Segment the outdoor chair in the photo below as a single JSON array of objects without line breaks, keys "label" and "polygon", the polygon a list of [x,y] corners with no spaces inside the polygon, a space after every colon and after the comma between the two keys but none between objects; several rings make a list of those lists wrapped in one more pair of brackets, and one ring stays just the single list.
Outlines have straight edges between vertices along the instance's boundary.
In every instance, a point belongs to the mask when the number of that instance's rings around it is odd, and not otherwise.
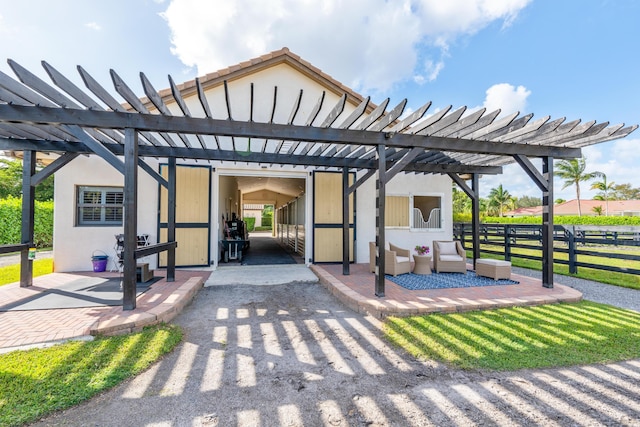
[{"label": "outdoor chair", "polygon": [[433,241],[433,262],[435,271],[439,273],[442,272],[455,272],[466,273],[466,253],[459,241]]},{"label": "outdoor chair", "polygon": [[[403,249],[389,243],[389,249],[385,249],[385,274],[396,276],[399,274],[410,273],[411,269],[410,251],[407,249]],[[375,242],[369,242],[370,254],[370,271],[375,273],[376,261],[376,246]]]}]

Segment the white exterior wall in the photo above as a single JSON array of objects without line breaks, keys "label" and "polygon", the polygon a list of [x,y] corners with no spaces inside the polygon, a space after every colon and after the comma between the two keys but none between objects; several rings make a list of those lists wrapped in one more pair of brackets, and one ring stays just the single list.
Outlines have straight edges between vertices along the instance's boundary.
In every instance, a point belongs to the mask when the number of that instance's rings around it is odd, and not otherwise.
[{"label": "white exterior wall", "polygon": [[[92,271],[91,257],[94,251],[101,251],[109,255],[108,269],[112,269],[115,256],[114,248],[116,241],[114,235],[123,233],[123,226],[76,226],[76,186],[124,186],[124,176],[98,156],[79,156],[55,174],[54,236],[53,240],[54,270],[58,272],[81,271]],[[138,234],[149,234],[151,243],[157,243],[157,231],[158,183],[143,171],[138,169]],[[152,268],[156,268],[157,256],[143,258]],[[147,158],[148,163],[157,170],[157,163]]]},{"label": "white exterior wall", "polygon": [[[418,245],[427,245],[432,248],[432,240],[452,240],[452,181],[447,175],[429,175],[407,174],[399,173],[386,186],[386,196],[396,195],[400,196],[425,195],[441,196],[443,229],[439,230],[412,230],[406,227],[385,227],[385,241],[410,250],[414,253],[413,248]],[[369,263],[369,242],[375,241],[376,202],[375,177],[371,178],[357,189],[356,202],[357,208],[356,263]]]}]

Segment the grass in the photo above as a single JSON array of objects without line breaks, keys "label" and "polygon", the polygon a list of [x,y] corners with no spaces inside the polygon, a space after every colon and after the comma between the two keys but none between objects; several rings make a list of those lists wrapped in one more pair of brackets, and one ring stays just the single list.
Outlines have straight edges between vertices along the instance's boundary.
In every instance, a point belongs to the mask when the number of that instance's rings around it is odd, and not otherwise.
[{"label": "grass", "polygon": [[[15,264],[10,266],[0,267],[0,286],[20,281],[20,264]],[[51,258],[39,259],[33,260],[33,277],[49,274],[53,272],[53,259]]]},{"label": "grass", "polygon": [[0,426],[15,426],[34,421],[55,411],[65,409],[106,390],[143,371],[165,354],[171,351],[182,340],[182,329],[167,324],[145,328],[142,332],[112,337],[101,337],[89,342],[73,341],[48,348],[13,352],[0,355]]},{"label": "grass", "polygon": [[418,358],[435,360],[466,369],[514,370],[528,368],[542,368],[613,362],[640,357],[640,313],[588,301],[528,307],[519,307],[454,314],[436,314],[403,318],[391,317],[386,320],[384,330],[386,337],[393,343]]}]

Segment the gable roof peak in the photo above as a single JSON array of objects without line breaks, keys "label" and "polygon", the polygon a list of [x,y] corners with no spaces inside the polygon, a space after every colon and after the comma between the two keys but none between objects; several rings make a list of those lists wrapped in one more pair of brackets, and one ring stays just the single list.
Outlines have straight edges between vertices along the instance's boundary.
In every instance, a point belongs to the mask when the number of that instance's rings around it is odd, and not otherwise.
[{"label": "gable roof peak", "polygon": [[[322,85],[339,96],[347,94],[347,100],[356,105],[360,104],[365,98],[361,95],[305,60],[285,46],[281,48],[259,56],[204,75],[197,78],[204,89],[220,85],[225,81],[232,81],[274,66],[285,63]],[[196,89],[195,79],[176,85],[183,96],[195,93]],[[168,103],[173,102],[171,90],[167,88],[159,91],[160,96]],[[144,96],[141,101],[151,109],[155,109],[148,99]],[[370,111],[377,106],[370,102],[366,111]]]}]

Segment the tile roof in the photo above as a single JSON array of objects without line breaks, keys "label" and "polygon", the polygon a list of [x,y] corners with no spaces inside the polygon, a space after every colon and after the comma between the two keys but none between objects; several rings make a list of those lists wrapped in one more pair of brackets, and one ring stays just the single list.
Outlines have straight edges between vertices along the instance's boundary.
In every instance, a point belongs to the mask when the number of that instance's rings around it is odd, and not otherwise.
[{"label": "tile roof", "polygon": [[[357,105],[364,101],[365,97],[351,89],[320,69],[289,50],[286,46],[279,49],[207,74],[197,78],[204,89],[221,85],[226,81],[232,81],[274,66],[285,63],[296,69],[338,95],[347,94],[347,101]],[[185,97],[196,92],[196,83],[194,79],[175,85]],[[169,102],[174,102],[170,89],[159,90],[161,97]],[[141,101],[150,109],[155,109],[147,97],[142,97]],[[370,102],[366,112],[372,111],[377,106]]]},{"label": "tile roof", "polygon": [[[608,201],[608,215],[621,215],[624,213],[640,213],[640,200],[612,200]],[[562,203],[554,205],[554,215],[578,215],[578,208],[577,199],[573,199]],[[604,214],[606,207],[607,201],[587,199],[588,200],[580,200],[580,204],[582,215],[595,215],[594,208],[601,206]],[[517,216],[542,215],[542,206],[535,206],[537,207],[521,208],[504,213],[507,216]]]}]

